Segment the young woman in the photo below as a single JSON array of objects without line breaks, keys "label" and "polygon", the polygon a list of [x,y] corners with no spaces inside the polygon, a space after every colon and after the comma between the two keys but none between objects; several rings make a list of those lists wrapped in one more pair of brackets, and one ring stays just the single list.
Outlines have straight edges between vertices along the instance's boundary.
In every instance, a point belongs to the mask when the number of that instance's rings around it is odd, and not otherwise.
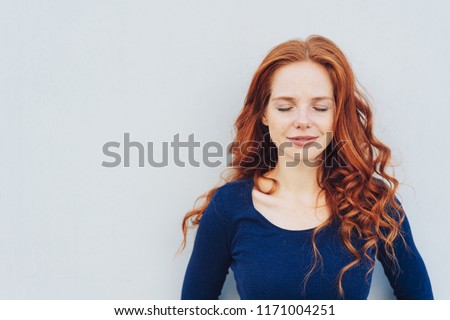
[{"label": "young woman", "polygon": [[368,102],[357,88],[355,77],[345,56],[333,42],[321,36],[310,36],[305,41],[295,40],[285,42],[272,49],[262,62],[252,79],[243,110],[235,122],[236,137],[230,149],[233,154],[231,174],[224,179],[226,183],[209,191],[202,206],[187,213],[183,221],[184,249],[188,224],[199,225],[192,254],[186,271],[182,292],[182,299],[218,299],[229,267],[233,270],[240,299],[368,299],[375,258],[380,261],[398,299],[433,299],[432,289],[425,265],[414,243],[409,223],[396,196],[398,181],[385,171],[390,159],[390,149],[373,136],[372,113]]}]

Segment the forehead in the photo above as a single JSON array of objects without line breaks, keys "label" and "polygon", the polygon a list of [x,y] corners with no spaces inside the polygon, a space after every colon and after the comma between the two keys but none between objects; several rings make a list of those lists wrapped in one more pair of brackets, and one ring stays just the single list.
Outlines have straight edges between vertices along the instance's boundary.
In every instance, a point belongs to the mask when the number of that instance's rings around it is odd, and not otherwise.
[{"label": "forehead", "polygon": [[289,64],[278,69],[275,73],[273,77],[271,89],[271,96],[288,96],[307,99],[308,98],[318,96],[328,96],[333,97],[333,88],[331,80],[326,69],[319,64],[308,61],[303,61]]}]

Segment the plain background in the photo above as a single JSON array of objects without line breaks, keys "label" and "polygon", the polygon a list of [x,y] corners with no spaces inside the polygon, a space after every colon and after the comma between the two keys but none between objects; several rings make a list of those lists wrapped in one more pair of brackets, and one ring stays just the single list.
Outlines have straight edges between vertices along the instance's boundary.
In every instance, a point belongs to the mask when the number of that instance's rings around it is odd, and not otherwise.
[{"label": "plain background", "polygon": [[[286,40],[320,34],[333,40],[346,54],[360,82],[368,92],[374,106],[376,135],[391,147],[396,165],[395,173],[402,183],[399,195],[410,220],[416,243],[426,263],[437,299],[450,299],[450,268],[448,196],[449,101],[450,7],[447,1],[210,1],[111,1],[14,1],[1,1],[0,26],[0,299],[179,299],[185,270],[191,251],[194,232],[190,233],[186,250],[180,256],[174,257],[181,240],[181,219],[192,207],[196,198],[219,182],[219,175],[226,166],[224,157],[220,167],[177,167],[169,147],[169,166],[162,168],[138,165],[137,150],[132,150],[131,167],[104,168],[101,163],[112,159],[103,154],[102,146],[110,140],[123,144],[124,133],[130,133],[131,140],[142,143],[153,142],[156,158],[161,159],[163,141],[171,142],[177,133],[183,142],[193,133],[202,146],[209,141],[216,141],[225,147],[233,137],[233,123],[241,108],[254,71],[271,48]],[[390,299],[393,293],[378,264],[369,298]],[[221,298],[238,298],[233,278],[228,277]],[[198,149],[194,156],[201,162],[201,153]],[[187,153],[182,151],[181,158],[187,162]]]}]

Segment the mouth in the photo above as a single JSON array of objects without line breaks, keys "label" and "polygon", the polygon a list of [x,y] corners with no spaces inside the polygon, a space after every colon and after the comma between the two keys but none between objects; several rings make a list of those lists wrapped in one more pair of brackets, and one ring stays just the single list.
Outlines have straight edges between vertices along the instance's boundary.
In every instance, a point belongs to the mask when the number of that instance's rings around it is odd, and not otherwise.
[{"label": "mouth", "polygon": [[289,141],[293,142],[294,145],[299,146],[304,146],[313,143],[319,137],[309,136],[295,136],[297,137],[293,137],[289,138],[288,136]]}]

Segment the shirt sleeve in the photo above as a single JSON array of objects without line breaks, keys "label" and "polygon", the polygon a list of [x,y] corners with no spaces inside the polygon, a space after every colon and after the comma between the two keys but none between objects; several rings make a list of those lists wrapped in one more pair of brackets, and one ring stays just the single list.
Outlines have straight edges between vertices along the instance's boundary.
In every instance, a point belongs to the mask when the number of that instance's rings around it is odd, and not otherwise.
[{"label": "shirt sleeve", "polygon": [[181,298],[183,300],[216,300],[220,295],[231,261],[228,231],[229,225],[226,220],[223,210],[222,204],[219,199],[220,189],[214,195],[203,214],[200,220],[191,257],[187,267],[183,284]]},{"label": "shirt sleeve", "polygon": [[[397,299],[418,300],[434,300],[431,284],[425,264],[415,245],[409,222],[406,215],[400,230],[403,235],[405,242],[399,235],[394,241],[394,252],[398,262],[398,267],[393,263],[387,255],[384,247],[384,243],[380,242],[377,257],[383,266],[386,275],[393,289]],[[395,200],[401,207],[401,204],[396,197]]]}]

